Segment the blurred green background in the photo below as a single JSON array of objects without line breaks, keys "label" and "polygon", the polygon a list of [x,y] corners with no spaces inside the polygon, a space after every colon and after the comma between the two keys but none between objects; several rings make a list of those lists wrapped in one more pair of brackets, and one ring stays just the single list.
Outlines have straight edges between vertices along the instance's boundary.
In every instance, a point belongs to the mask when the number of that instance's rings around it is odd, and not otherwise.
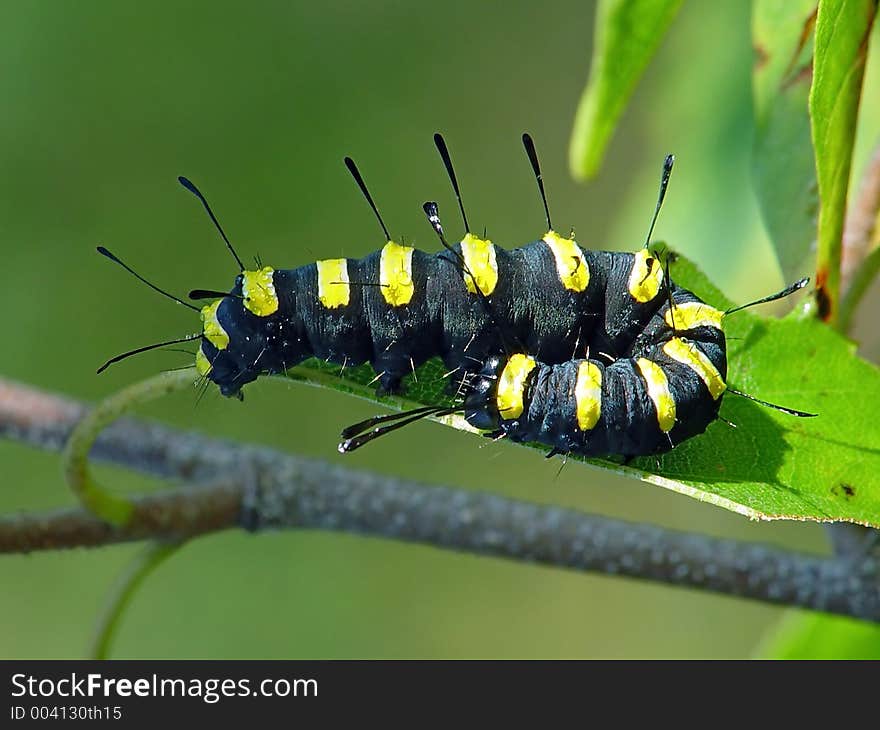
[{"label": "blurred green background", "polygon": [[[100,242],[168,289],[227,288],[237,270],[198,204],[174,179],[184,173],[203,188],[242,256],[289,268],[319,258],[364,255],[383,243],[377,227],[341,162],[346,153],[358,160],[391,232],[432,251],[437,245],[419,207],[425,199],[439,199],[450,232],[457,231],[451,193],[429,136],[442,129],[451,145],[472,224],[504,246],[523,244],[543,233],[543,215],[519,136],[526,129],[537,139],[557,228],[574,227],[582,244],[631,250],[641,243],[653,208],[660,165],[666,151],[677,154],[677,167],[656,234],[692,258],[736,301],[763,295],[781,283],[749,186],[752,54],[747,3],[687,3],[637,90],[597,180],[583,188],[570,181],[565,163],[572,117],[587,74],[594,8],[591,3],[225,2],[42,2],[0,4],[0,239],[4,256],[2,375],[92,401],[161,369],[187,364],[180,353],[148,353],[95,376],[95,366],[120,351],[199,329],[192,313],[153,294],[93,252]],[[784,611],[764,605],[627,580],[578,574],[345,535],[299,532],[251,536],[229,531],[188,544],[148,580],[121,624],[116,657],[747,657]],[[375,407],[333,392],[262,381],[248,387],[244,405],[210,392],[199,404],[187,393],[157,404],[145,414],[183,426],[385,473],[705,532],[824,551],[826,536],[817,524],[757,524],[679,495],[572,463],[562,471],[528,450],[489,444],[434,424],[421,424],[345,458],[335,453],[339,427],[375,413]],[[137,547],[0,557],[0,657],[82,657],[107,590]],[[0,512],[71,504],[54,456],[0,441]],[[106,467],[99,473],[121,491],[163,487]],[[856,171],[871,140],[859,141]],[[864,351],[877,355],[877,340],[867,338]],[[878,79],[873,62],[865,88]]]}]

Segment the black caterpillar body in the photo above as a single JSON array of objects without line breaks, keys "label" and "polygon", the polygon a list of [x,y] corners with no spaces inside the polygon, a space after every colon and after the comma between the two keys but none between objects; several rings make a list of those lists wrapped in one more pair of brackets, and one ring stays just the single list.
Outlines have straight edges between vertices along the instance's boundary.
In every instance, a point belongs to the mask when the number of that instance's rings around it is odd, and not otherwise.
[{"label": "black caterpillar body", "polygon": [[230,295],[202,309],[204,325],[198,359],[200,373],[218,385],[223,395],[232,395],[264,373],[280,373],[312,356],[347,366],[370,362],[384,391],[396,391],[402,377],[432,357],[441,357],[449,369],[475,373],[489,356],[503,353],[508,342],[548,363],[561,363],[589,350],[603,352],[613,358],[625,356],[637,335],[652,318],[666,297],[661,264],[645,250],[635,254],[584,250],[573,241],[550,231],[541,240],[510,252],[469,234],[451,250],[432,255],[389,241],[382,250],[360,259],[335,259],[288,270],[264,269],[240,273]]}]

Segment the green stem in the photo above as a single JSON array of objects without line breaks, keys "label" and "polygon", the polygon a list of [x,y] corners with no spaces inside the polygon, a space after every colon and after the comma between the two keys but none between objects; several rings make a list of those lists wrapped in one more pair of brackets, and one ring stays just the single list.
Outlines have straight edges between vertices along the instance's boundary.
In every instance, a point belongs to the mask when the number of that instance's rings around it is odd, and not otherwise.
[{"label": "green stem", "polygon": [[104,520],[116,525],[125,525],[131,517],[134,507],[129,499],[111,493],[93,479],[89,470],[89,454],[96,439],[103,429],[133,407],[159,398],[167,394],[193,386],[195,373],[193,367],[187,369],[163,373],[125,388],[101,402],[81,420],[69,437],[63,455],[63,469],[67,482],[81,504],[92,513]]},{"label": "green stem", "polygon": [[122,617],[137,590],[146,578],[181,546],[183,542],[149,542],[127,567],[114,586],[109,596],[103,613],[99,620],[88,655],[93,659],[107,659],[118,629]]}]

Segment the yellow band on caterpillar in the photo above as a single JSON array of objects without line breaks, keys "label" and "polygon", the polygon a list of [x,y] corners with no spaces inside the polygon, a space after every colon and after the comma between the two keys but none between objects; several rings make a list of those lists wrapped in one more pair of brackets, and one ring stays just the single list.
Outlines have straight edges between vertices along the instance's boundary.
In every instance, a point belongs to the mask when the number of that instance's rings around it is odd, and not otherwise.
[{"label": "yellow band on caterpillar", "polygon": [[724,313],[702,302],[686,302],[673,305],[671,310],[667,309],[664,316],[666,324],[676,331],[685,331],[704,326],[721,330]]},{"label": "yellow band on caterpillar", "polygon": [[196,367],[198,372],[202,377],[206,377],[212,369],[212,366],[204,352],[201,346],[200,346],[196,354]]},{"label": "yellow band on caterpillar", "polygon": [[461,248],[464,265],[463,277],[468,291],[473,294],[477,293],[477,286],[484,296],[490,296],[494,291],[498,282],[498,269],[495,248],[491,241],[479,238],[468,232],[461,242]]},{"label": "yellow band on caterpillar", "polygon": [[265,267],[258,271],[242,271],[242,294],[245,307],[254,314],[261,317],[269,316],[278,310],[279,302],[275,289],[273,279],[274,269],[270,267]]},{"label": "yellow band on caterpillar", "polygon": [[496,396],[496,402],[499,414],[502,419],[509,420],[518,418],[524,410],[524,392],[527,376],[536,366],[536,362],[533,358],[523,354],[514,354],[509,359],[499,377]]},{"label": "yellow band on caterpillar", "polygon": [[702,350],[694,344],[680,338],[673,338],[664,344],[663,351],[675,360],[685,365],[695,372],[705,383],[713,399],[717,400],[726,389],[726,384],[717,369]]},{"label": "yellow band on caterpillar", "polygon": [[602,381],[602,373],[597,365],[589,361],[579,363],[575,388],[576,410],[577,423],[580,430],[585,431],[594,428],[601,415]]},{"label": "yellow band on caterpillar", "polygon": [[350,285],[346,258],[316,261],[317,271],[318,293],[319,300],[324,307],[330,309],[348,305],[350,301]]},{"label": "yellow band on caterpillar", "polygon": [[582,292],[587,288],[590,278],[589,268],[583,252],[574,239],[564,238],[552,230],[546,233],[543,238],[544,243],[549,247],[555,259],[558,278],[566,289],[577,292]]},{"label": "yellow band on caterpillar", "polygon": [[217,311],[219,306],[223,300],[218,300],[213,303],[202,308],[200,314],[203,324],[203,333],[207,340],[219,350],[225,350],[229,343],[229,338],[228,334],[219,322],[217,315]]},{"label": "yellow band on caterpillar", "polygon": [[402,246],[390,240],[382,249],[380,259],[380,288],[385,302],[394,307],[409,304],[414,294],[414,287],[412,267],[413,248]]},{"label": "yellow band on caterpillar", "polygon": [[658,364],[645,358],[640,358],[635,362],[647,385],[648,394],[655,407],[659,427],[662,432],[669,432],[674,426],[676,417],[676,405],[669,388],[668,380],[664,372]]},{"label": "yellow band on caterpillar", "polygon": [[628,288],[631,295],[637,302],[644,303],[652,301],[658,295],[663,278],[663,270],[659,260],[646,249],[641,249],[635,256],[628,283]]}]

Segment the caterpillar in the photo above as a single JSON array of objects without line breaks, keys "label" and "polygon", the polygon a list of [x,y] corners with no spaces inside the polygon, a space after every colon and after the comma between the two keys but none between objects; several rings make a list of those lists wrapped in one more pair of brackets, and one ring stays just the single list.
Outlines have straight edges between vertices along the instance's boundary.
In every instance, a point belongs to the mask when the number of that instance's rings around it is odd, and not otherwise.
[{"label": "caterpillar", "polygon": [[[537,181],[548,228],[538,241],[508,251],[471,232],[447,144],[439,133],[433,137],[457,199],[466,235],[453,245],[446,240],[436,202],[425,203],[424,210],[443,250],[433,255],[393,240],[355,163],[347,156],[344,161],[383,230],[385,245],[362,259],[327,259],[293,269],[246,268],[204,196],[186,177],[179,182],[199,199],[240,269],[230,292],[196,288],[189,293],[190,300],[212,299],[201,309],[150,283],[102,246],[97,250],[158,292],[200,313],[202,332],[131,350],[108,360],[97,372],[134,354],[180,342],[199,340],[195,367],[226,396],[242,397],[242,388],[264,374],[279,374],[313,356],[345,366],[370,362],[381,392],[397,392],[403,377],[436,356],[458,377],[463,403],[453,408],[426,407],[401,414],[374,418],[344,430],[340,451],[348,451],[422,417],[461,410],[474,426],[514,439],[537,441],[565,453],[633,455],[663,451],[702,431],[717,415],[726,375],[726,349],[720,312],[672,282],[649,242],[672,173],[672,155],[665,160],[658,201],[644,247],[635,253],[588,250],[553,230],[537,153],[530,135],[523,135],[523,143]],[[807,283],[805,279],[787,291],[761,301],[784,296]]]}]

